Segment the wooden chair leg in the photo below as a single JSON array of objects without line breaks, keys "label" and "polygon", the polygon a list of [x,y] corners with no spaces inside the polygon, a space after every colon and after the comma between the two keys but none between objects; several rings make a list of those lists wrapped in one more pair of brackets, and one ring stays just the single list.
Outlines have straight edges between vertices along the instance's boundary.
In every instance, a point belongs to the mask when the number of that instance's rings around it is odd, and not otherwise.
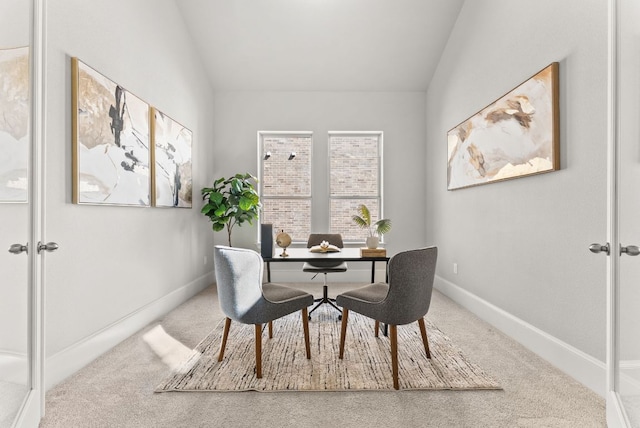
[{"label": "wooden chair leg", "polygon": [[398,371],[398,358],[397,353],[398,349],[397,338],[397,325],[390,325],[390,337],[391,351],[392,365],[393,383],[394,389],[399,390]]},{"label": "wooden chair leg", "polygon": [[302,318],[304,337],[305,342],[306,358],[309,359],[311,358],[310,349],[309,329],[308,318],[308,310],[307,308],[303,308],[301,312],[302,314]]},{"label": "wooden chair leg", "polygon": [[428,359],[432,358],[431,357],[428,341],[425,324],[423,317],[422,319],[421,317],[418,321],[426,354]]},{"label": "wooden chair leg", "polygon": [[262,378],[262,366],[261,362],[262,352],[262,324],[255,324],[255,347],[256,369],[256,378]]},{"label": "wooden chair leg", "polygon": [[218,360],[219,362],[223,360],[225,350],[228,336],[231,323],[231,319],[227,317],[225,320],[225,325],[224,325],[222,341],[219,353]]},{"label": "wooden chair leg", "polygon": [[273,338],[273,322],[271,321],[268,322],[268,327],[269,339]]},{"label": "wooden chair leg", "polygon": [[377,320],[375,320],[375,324],[374,328],[375,332],[375,337],[379,337],[379,328],[380,322]]},{"label": "wooden chair leg", "polygon": [[346,336],[347,326],[349,310],[345,308],[343,308],[342,317],[341,331],[340,338],[340,345],[339,358],[343,360],[344,352],[345,340]]}]

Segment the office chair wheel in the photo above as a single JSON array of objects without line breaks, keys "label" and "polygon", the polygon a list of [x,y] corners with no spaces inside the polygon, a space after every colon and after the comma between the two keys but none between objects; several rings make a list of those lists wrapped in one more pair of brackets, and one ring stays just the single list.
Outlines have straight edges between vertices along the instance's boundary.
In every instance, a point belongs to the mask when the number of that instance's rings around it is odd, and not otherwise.
[{"label": "office chair wheel", "polygon": [[338,320],[341,321],[342,320],[342,316],[341,313],[338,317]]},{"label": "office chair wheel", "polygon": [[308,319],[310,322],[312,318],[311,315],[308,315]]}]

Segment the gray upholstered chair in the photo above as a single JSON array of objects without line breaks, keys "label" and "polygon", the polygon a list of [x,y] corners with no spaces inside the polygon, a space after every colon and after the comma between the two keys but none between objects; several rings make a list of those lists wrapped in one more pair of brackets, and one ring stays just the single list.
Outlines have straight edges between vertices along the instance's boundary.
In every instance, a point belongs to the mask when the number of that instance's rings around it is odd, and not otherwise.
[{"label": "gray upholstered chair", "polygon": [[353,311],[371,318],[375,320],[375,336],[378,337],[379,326],[381,322],[390,326],[390,335],[393,379],[394,388],[399,389],[398,375],[397,338],[397,326],[417,321],[420,329],[427,358],[431,358],[424,320],[430,306],[437,256],[437,247],[431,247],[401,252],[391,257],[388,264],[388,283],[375,283],[337,295],[337,304],[343,308],[340,342],[339,358],[343,360],[348,317],[349,311]]},{"label": "gray upholstered chair", "polygon": [[220,306],[226,317],[221,346],[218,361],[222,361],[232,319],[243,324],[255,324],[255,340],[256,374],[258,378],[262,378],[262,324],[269,323],[269,337],[272,338],[272,321],[301,309],[306,355],[310,359],[310,348],[307,307],[313,304],[313,296],[308,293],[292,288],[272,283],[262,283],[263,273],[263,261],[261,256],[253,250],[220,246],[215,246],[214,253],[215,273]]},{"label": "gray upholstered chair", "polygon": [[[347,269],[347,262],[336,260],[325,260],[319,259],[312,262],[305,262],[303,265],[303,272],[309,272],[315,274],[312,279],[321,272],[323,275],[323,294],[322,298],[315,299],[316,304],[309,313],[309,319],[314,311],[323,304],[328,304],[340,312],[340,310],[335,303],[336,300],[328,297],[327,273],[345,272]],[[307,248],[320,245],[324,241],[339,248],[344,246],[341,234],[310,234],[308,238]]]}]

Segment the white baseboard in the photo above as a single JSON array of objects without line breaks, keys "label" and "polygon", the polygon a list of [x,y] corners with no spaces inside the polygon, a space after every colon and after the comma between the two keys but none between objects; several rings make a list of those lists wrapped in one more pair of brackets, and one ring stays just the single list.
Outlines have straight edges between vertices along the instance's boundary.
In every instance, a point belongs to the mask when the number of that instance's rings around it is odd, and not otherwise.
[{"label": "white baseboard", "polygon": [[45,368],[45,388],[48,390],[92,361],[125,339],[155,320],[161,317],[179,305],[203,290],[214,282],[214,272],[210,272],[186,285],[140,308],[116,321],[90,336],[85,338],[47,358]]},{"label": "white baseboard", "polygon": [[450,282],[436,275],[434,287],[439,291],[523,345],[604,398],[606,394],[606,364],[591,356],[522,320]]},{"label": "white baseboard", "polygon": [[622,408],[618,395],[612,391],[609,391],[606,398],[606,412],[607,428],[623,428],[630,427],[631,425],[625,413]]}]

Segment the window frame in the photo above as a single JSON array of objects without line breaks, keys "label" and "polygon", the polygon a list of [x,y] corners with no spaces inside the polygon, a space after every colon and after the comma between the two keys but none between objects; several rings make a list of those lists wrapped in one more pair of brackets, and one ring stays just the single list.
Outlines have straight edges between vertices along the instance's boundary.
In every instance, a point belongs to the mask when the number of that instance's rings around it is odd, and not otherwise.
[{"label": "window frame", "polygon": [[[327,134],[327,186],[328,204],[331,205],[331,201],[335,199],[369,199],[378,201],[378,208],[377,219],[384,219],[384,190],[383,186],[384,180],[384,131],[329,131]],[[377,197],[355,195],[345,196],[340,196],[332,197],[331,192],[331,137],[342,136],[353,137],[361,136],[365,137],[378,136],[378,181],[377,186],[378,192]],[[350,244],[361,244],[366,242],[366,240],[358,240],[348,239],[343,242]],[[331,211],[329,208],[328,219],[328,228],[331,228]],[[384,243],[384,234],[380,238],[380,243]]]},{"label": "window frame", "polygon": [[[306,137],[310,138],[310,151],[309,156],[310,168],[309,172],[310,186],[310,192],[309,197],[275,196],[267,197],[266,199],[274,200],[279,199],[290,199],[309,200],[310,206],[313,207],[314,191],[313,177],[314,169],[313,153],[314,149],[314,135],[313,131],[263,131],[257,131],[257,140],[258,188],[258,194],[261,201],[265,199],[264,194],[264,182],[263,178],[264,164],[264,154],[263,150],[265,137],[278,138]],[[257,227],[257,242],[259,246],[262,242],[261,227]],[[313,209],[310,210],[309,224],[310,230],[313,220]],[[306,240],[293,240],[291,245],[306,243]],[[258,218],[259,225],[262,223],[262,210],[260,210]]]}]

